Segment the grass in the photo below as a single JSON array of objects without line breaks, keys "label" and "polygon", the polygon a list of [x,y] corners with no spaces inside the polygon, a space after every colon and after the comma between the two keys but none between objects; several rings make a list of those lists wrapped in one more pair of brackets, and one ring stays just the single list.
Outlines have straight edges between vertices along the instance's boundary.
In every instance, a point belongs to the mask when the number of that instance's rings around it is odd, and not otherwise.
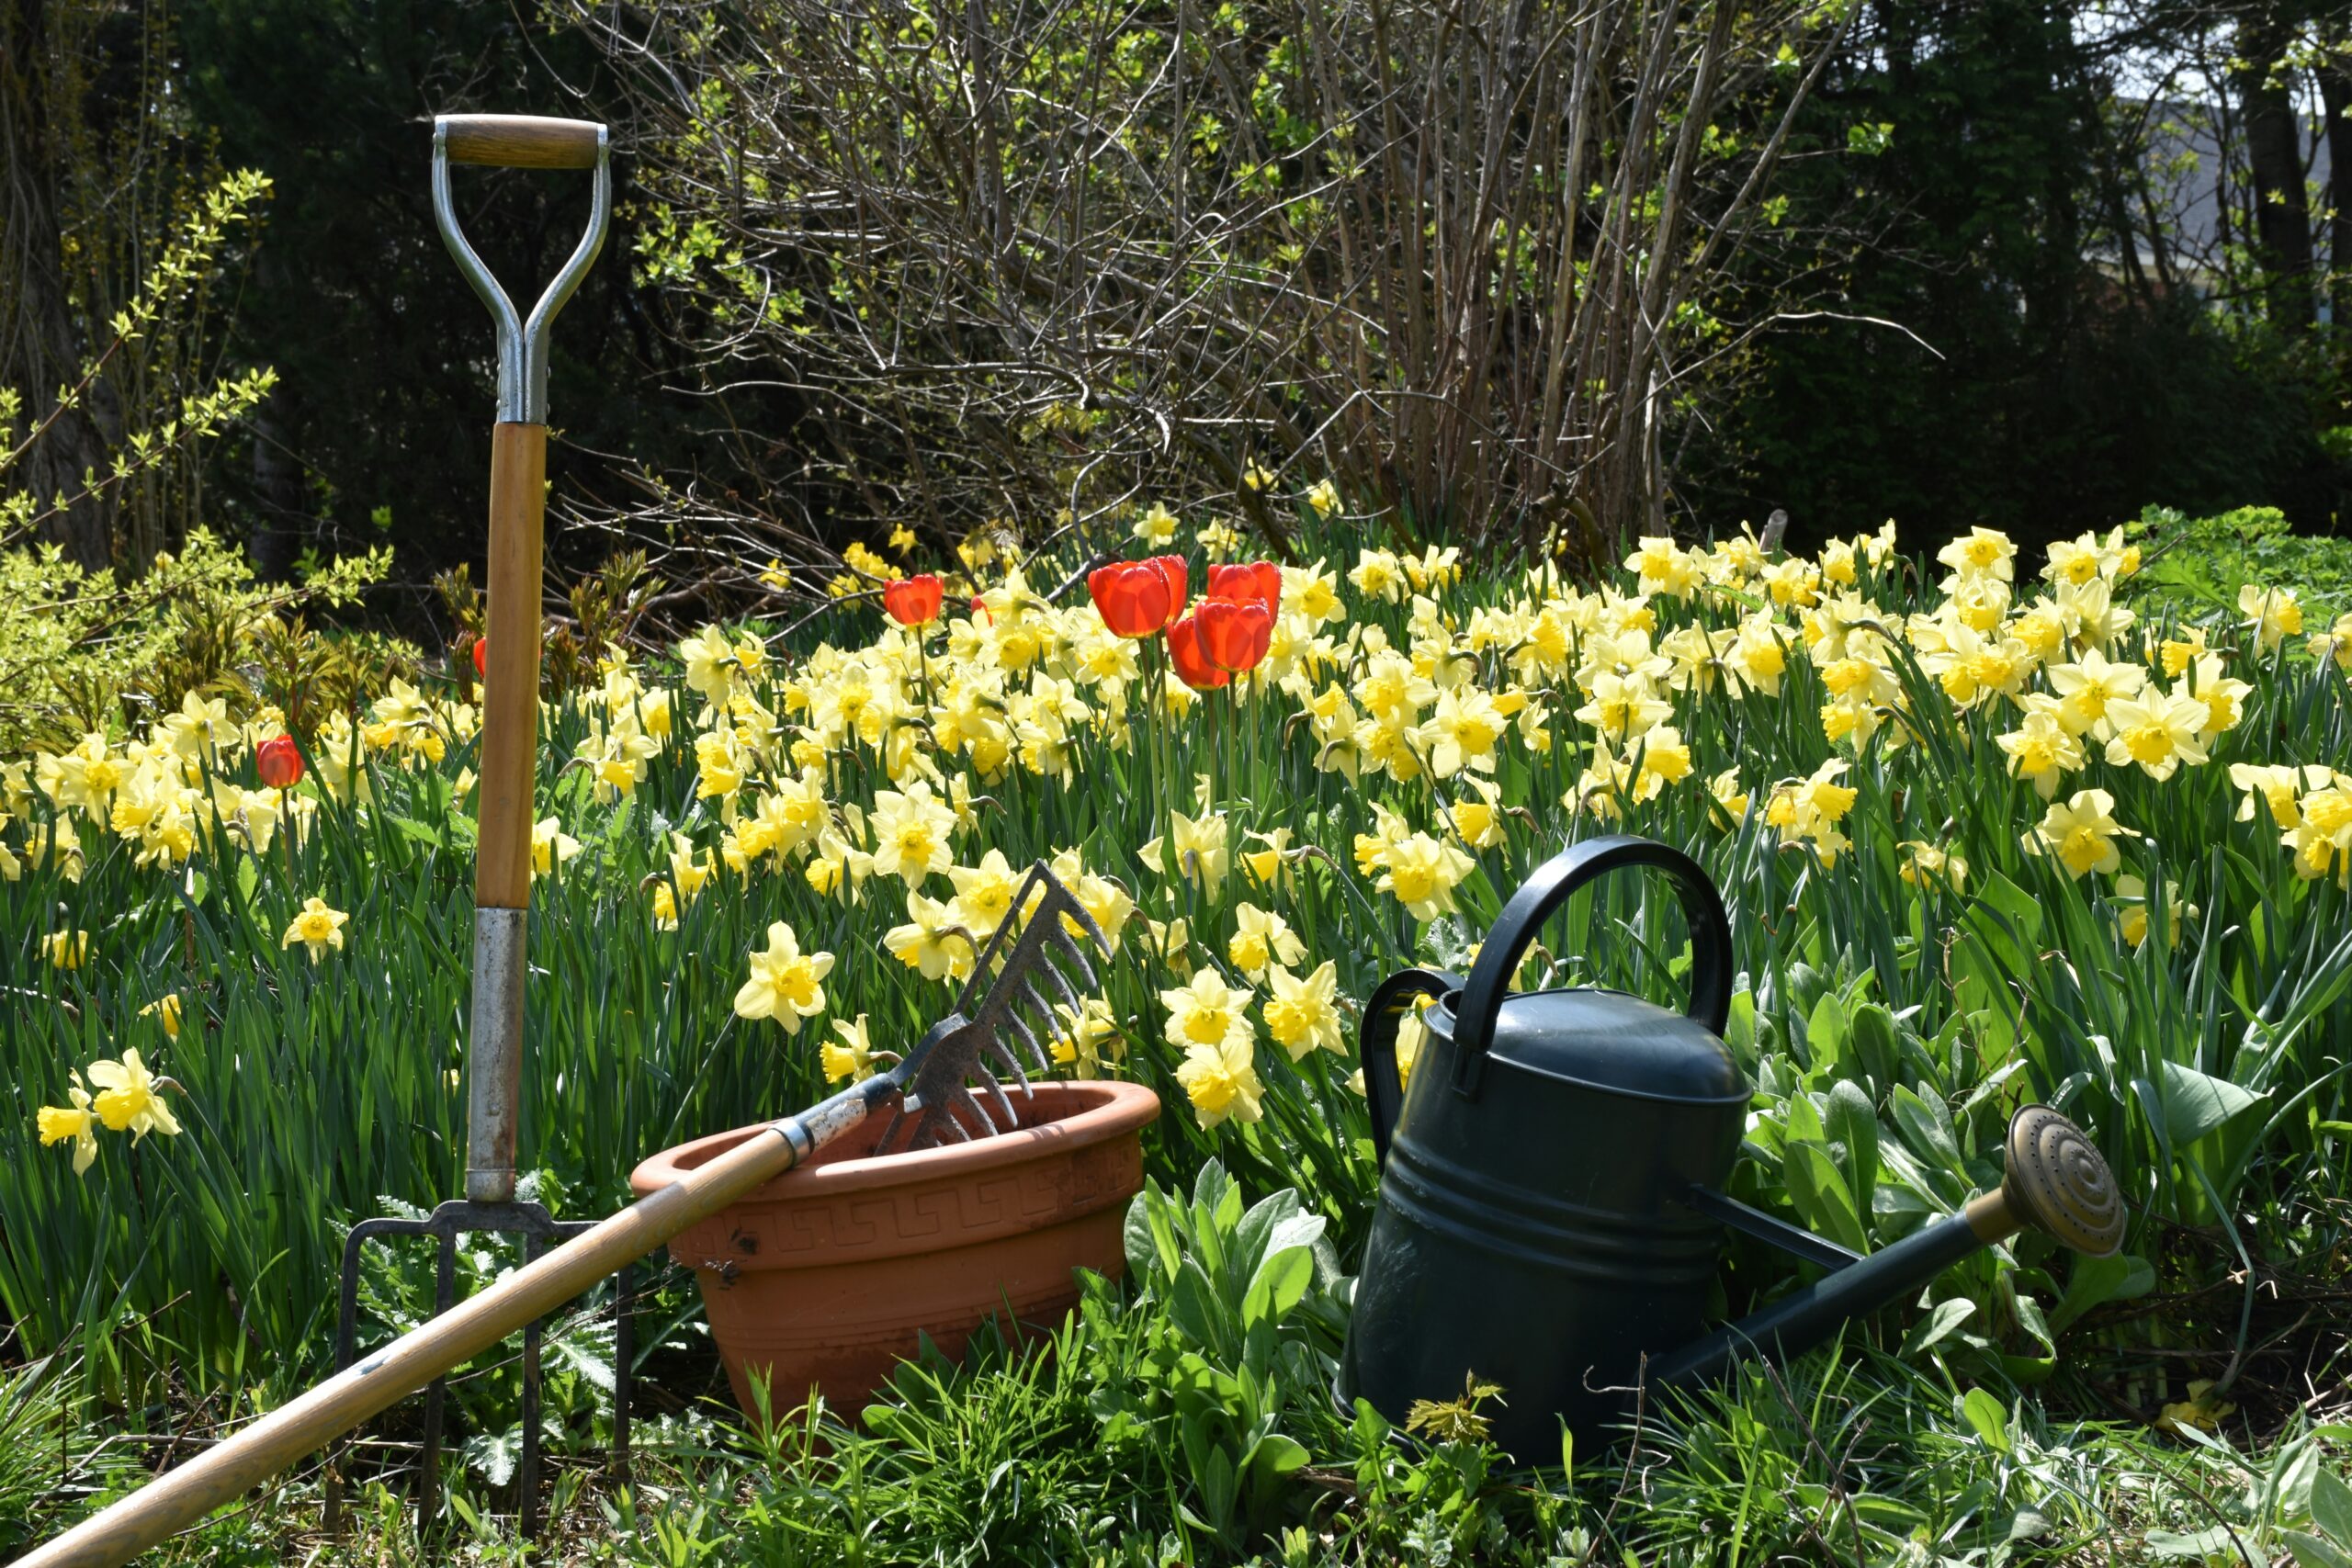
[{"label": "grass", "polygon": [[[2277,824],[2230,768],[2352,758],[2352,683],[2295,639],[2262,650],[2227,618],[2207,634],[2246,688],[2238,722],[2165,779],[2091,755],[2057,793],[2109,792],[2119,863],[2081,876],[2025,842],[2046,807],[1996,741],[2020,723],[2014,702],[1974,701],[1922,622],[1945,604],[1928,570],[1853,549],[1854,584],[1886,629],[1871,733],[1831,742],[1826,667],[1761,558],[1687,600],[1657,593],[1645,654],[1687,628],[1778,627],[1786,666],[1772,682],[1649,682],[1663,712],[1603,752],[1577,710],[1611,663],[1590,650],[1628,628],[1611,601],[1420,563],[1429,601],[1340,588],[1331,658],[1303,684],[1180,697],[1150,642],[1127,674],[1084,608],[1044,610],[992,586],[992,619],[932,631],[919,654],[843,607],[730,671],[691,648],[549,709],[538,809],[581,846],[534,887],[523,1145],[539,1193],[565,1216],[616,1208],[644,1154],[818,1098],[829,1025],[865,1014],[876,1045],[913,1039],[950,993],[885,951],[908,890],[854,868],[880,793],[932,755],[956,794],[956,863],[1076,855],[1138,903],[1105,982],[1101,1064],[1162,1093],[1149,1167],[1172,1190],[1214,1168],[1254,1201],[1289,1190],[1345,1264],[1359,1252],[1375,1183],[1363,1101],[1341,1055],[1285,1052],[1248,1011],[1262,1117],[1224,1119],[1179,1082],[1162,993],[1204,969],[1266,996],[1231,954],[1244,904],[1278,913],[1350,999],[1403,962],[1458,965],[1519,880],[1569,839],[1617,826],[1690,848],[1724,888],[1742,975],[1729,1042],[1758,1091],[1735,1195],[1868,1251],[1994,1181],[2007,1110],[2040,1097],[2084,1122],[2119,1173],[2132,1210],[2124,1261],[2087,1267],[2032,1235],[1978,1256],[1826,1355],[1646,1416],[1634,1446],[1530,1477],[1471,1442],[1414,1442],[1333,1410],[1315,1383],[1345,1315],[1306,1302],[1279,1369],[1184,1334],[1147,1279],[1101,1290],[1057,1339],[908,1371],[884,1417],[853,1427],[814,1413],[767,1437],[719,1411],[691,1284],[673,1271],[649,1292],[639,1340],[653,1419],[626,1493],[589,1473],[609,1424],[610,1302],[589,1301],[550,1337],[548,1407],[568,1555],[592,1561],[1518,1561],[2041,1558],[2235,1530],[2249,1562],[2310,1522],[2308,1471],[2339,1466],[2352,1014],[2352,906],[2335,875],[2300,876]],[[26,769],[0,832],[21,871],[0,886],[0,1055],[15,1102],[0,1118],[0,1301],[14,1363],[54,1357],[33,1423],[84,1457],[104,1434],[213,1431],[287,1397],[323,1371],[344,1229],[458,1190],[472,840],[469,716],[456,687],[376,721],[365,807],[322,785],[355,729],[305,735],[310,828],[254,848],[219,829],[157,854],[157,829],[66,807]],[[1374,725],[1340,745],[1306,706],[1332,683],[1369,708],[1380,645],[1434,652],[1472,687],[1530,705],[1493,743],[1492,771],[1432,775],[1443,705],[1429,691],[1401,751]],[[1664,891],[1619,878],[1575,902],[1521,979],[1679,994],[1683,932]],[[175,1081],[179,1135],[104,1133],[87,1175],[37,1137],[36,1107],[65,1104],[70,1073],[133,1047]],[[502,1554],[516,1373],[510,1355],[458,1382],[450,1550]],[[733,1011],[734,994],[775,920],[837,960],[824,1011],[795,1034]],[[0,1531],[48,1529],[125,1477],[75,1460],[0,1474]],[[761,802],[819,761],[838,840],[725,862]],[[183,1544],[184,1556],[275,1559],[314,1527],[315,1476]],[[1453,910],[1419,919],[1382,883],[1381,840],[1470,840]],[[421,1255],[371,1263],[363,1339],[398,1333],[430,1300]],[[256,780],[243,738],[123,784],[124,798]],[[1223,819],[1231,864],[1219,878],[1142,856],[1176,817]],[[1738,1242],[1723,1278],[1726,1310],[1789,1283],[1787,1260]],[[361,1540],[387,1560],[422,1551],[392,1493],[362,1491]],[[616,799],[583,762],[634,728],[650,732],[644,775]],[[313,957],[284,931],[312,895],[348,914],[343,948]],[[1852,800],[1822,824],[1772,819],[1831,761]],[[2173,609],[2107,640],[2111,658],[2151,661],[2182,628]],[[1038,671],[1060,671],[1085,715],[1058,728]],[[1690,770],[1649,792],[1642,765],[1680,744]],[[79,968],[50,963],[48,937],[89,932]],[[880,686],[887,721],[862,729],[849,693]],[[78,828],[81,874],[35,844]],[[2062,596],[2021,583],[2005,626]],[[184,999],[176,1037],[146,1007],[169,991]],[[468,1283],[503,1265],[487,1247],[462,1258]],[[378,1431],[397,1461],[413,1414]]]}]

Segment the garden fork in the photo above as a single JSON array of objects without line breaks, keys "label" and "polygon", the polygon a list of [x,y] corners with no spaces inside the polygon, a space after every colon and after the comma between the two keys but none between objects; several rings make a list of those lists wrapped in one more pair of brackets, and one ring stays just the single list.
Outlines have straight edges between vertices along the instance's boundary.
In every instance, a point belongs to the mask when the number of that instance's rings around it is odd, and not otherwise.
[{"label": "garden fork", "polygon": [[[427,1219],[374,1218],[356,1224],[346,1239],[341,1289],[335,1368],[341,1372],[355,1359],[361,1252],[371,1238],[424,1235],[437,1242],[435,1314],[453,1305],[456,1254],[460,1235],[490,1233],[519,1235],[526,1267],[548,1245],[589,1229],[593,1222],[559,1222],[539,1203],[516,1198],[515,1154],[520,1102],[527,910],[531,876],[541,622],[540,606],[548,342],[552,320],[572,294],[605,240],[611,208],[607,130],[594,122],[518,116],[445,115],[435,119],[432,167],[434,213],[446,245],[496,321],[499,370],[491,468],[484,673],[480,739],[472,994],[467,1063],[469,1117],[465,1196],[438,1205]],[[452,209],[450,164],[594,171],[592,207],[586,231],[526,320],[463,235]],[[538,1450],[539,1321],[525,1325],[518,1486],[521,1531],[535,1534]],[[631,1271],[618,1271],[613,1466],[627,1463],[632,1295]],[[435,1511],[447,1380],[436,1379],[428,1390],[420,1482],[420,1510],[428,1518]],[[340,1522],[339,1477],[331,1477],[327,1523]]]}]

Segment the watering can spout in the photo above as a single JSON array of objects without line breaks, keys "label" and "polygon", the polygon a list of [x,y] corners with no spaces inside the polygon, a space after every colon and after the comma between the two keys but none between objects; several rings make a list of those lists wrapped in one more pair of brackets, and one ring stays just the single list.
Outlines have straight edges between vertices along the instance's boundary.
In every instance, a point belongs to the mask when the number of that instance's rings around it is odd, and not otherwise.
[{"label": "watering can spout", "polygon": [[2122,1238],[2124,1213],[2112,1174],[2094,1145],[2073,1122],[2046,1106],[2022,1108],[2012,1120],[2006,1143],[2004,1180],[1998,1188],[1970,1200],[1961,1210],[1864,1258],[1833,1258],[1828,1275],[1697,1341],[1651,1359],[1646,1378],[1659,1385],[1704,1382],[1747,1353],[1797,1354],[1827,1339],[1845,1322],[1925,1286],[1948,1268],[1977,1250],[2030,1227],[2094,1258],[2113,1254]]}]

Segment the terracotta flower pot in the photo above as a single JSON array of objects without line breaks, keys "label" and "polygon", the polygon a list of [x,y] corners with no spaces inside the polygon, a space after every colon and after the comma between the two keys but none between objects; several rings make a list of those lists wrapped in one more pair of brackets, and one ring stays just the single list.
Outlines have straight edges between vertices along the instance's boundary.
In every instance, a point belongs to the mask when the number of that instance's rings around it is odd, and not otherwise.
[{"label": "terracotta flower pot", "polygon": [[[1013,1095],[1023,1125],[1010,1134],[920,1152],[869,1157],[888,1118],[876,1116],[797,1168],[673,1239],[671,1255],[696,1271],[711,1329],[740,1404],[753,1413],[751,1374],[764,1372],[777,1416],[799,1405],[815,1386],[837,1410],[854,1414],[926,1334],[951,1357],[983,1321],[1008,1309],[1017,1321],[1055,1321],[1077,1301],[1076,1267],[1114,1277],[1124,1271],[1123,1224],[1126,1203],[1142,1187],[1140,1129],[1159,1114],[1158,1097],[1136,1084],[1088,1081],[1037,1083],[1032,1100]],[[650,1157],[631,1173],[633,1190],[649,1194],[761,1130],[752,1126],[705,1137]]]}]

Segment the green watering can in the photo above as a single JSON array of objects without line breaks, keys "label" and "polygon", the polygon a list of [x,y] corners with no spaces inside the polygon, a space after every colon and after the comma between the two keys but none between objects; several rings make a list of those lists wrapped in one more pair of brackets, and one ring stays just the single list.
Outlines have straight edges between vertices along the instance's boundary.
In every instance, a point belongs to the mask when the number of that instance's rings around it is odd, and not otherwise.
[{"label": "green watering can", "polygon": [[[1749,1350],[1792,1354],[1823,1341],[1845,1320],[1919,1289],[1960,1258],[2030,1226],[2094,1257],[2112,1253],[2121,1240],[2124,1214],[2112,1174],[2086,1135],[2055,1110],[2029,1105],[2010,1123],[2003,1185],[1866,1258],[1724,1195],[1738,1156],[1751,1089],[1722,1040],[1733,984],[1729,927],[1719,892],[1696,863],[1666,844],[1612,835],[1580,842],[1544,864],[1508,902],[1467,978],[1418,967],[1394,974],[1373,993],[1361,1031],[1361,1053],[1381,1175],[1376,1215],[1360,1271],[1340,1389],[1400,1422],[1415,1400],[1459,1400],[1472,1377],[1504,1390],[1490,1428],[1498,1447],[1530,1462],[1555,1453],[1564,1421],[1582,1453],[1597,1450],[1630,1407],[1636,1387],[1702,1380]],[[1662,872],[1679,895],[1691,941],[1690,1007],[1680,1016],[1625,993],[1593,987],[1511,994],[1508,983],[1544,922],[1579,889],[1612,870]],[[1705,1333],[1702,1315],[1727,1226],[1770,1243],[1827,1272],[1738,1321]],[[1397,1024],[1425,997],[1427,1041],[1402,1091],[1395,1062]]]}]

